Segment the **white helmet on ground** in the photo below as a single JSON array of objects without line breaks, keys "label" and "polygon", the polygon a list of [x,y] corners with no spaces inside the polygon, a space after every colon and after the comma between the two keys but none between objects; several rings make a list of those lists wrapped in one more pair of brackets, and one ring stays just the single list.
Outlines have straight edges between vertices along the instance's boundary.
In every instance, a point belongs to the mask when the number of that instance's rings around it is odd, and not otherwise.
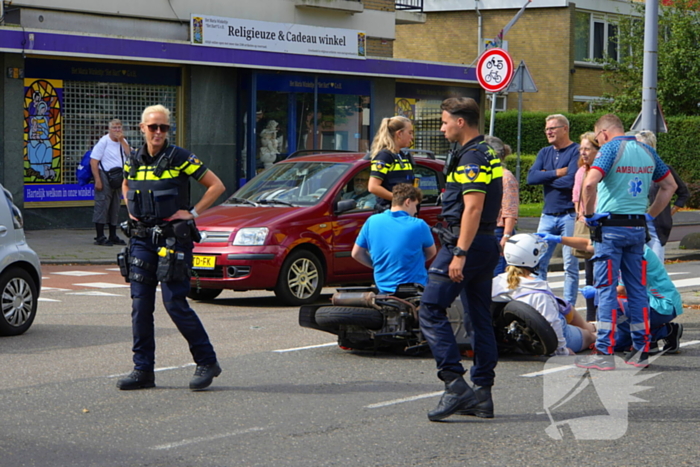
[{"label": "white helmet on ground", "polygon": [[541,237],[533,234],[517,234],[508,239],[504,247],[504,256],[507,264],[512,266],[534,268],[538,265],[541,257],[547,252],[548,246],[547,242],[543,241]]}]

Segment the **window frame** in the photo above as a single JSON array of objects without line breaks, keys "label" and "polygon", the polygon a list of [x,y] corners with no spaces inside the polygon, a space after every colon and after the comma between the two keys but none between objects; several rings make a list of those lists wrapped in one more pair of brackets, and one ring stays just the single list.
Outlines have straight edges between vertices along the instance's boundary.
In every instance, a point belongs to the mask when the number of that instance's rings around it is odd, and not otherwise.
[{"label": "window frame", "polygon": [[[611,38],[619,36],[619,15],[580,10],[576,10],[577,14],[584,14],[588,15],[588,45],[586,55],[583,60],[576,58],[576,50],[574,53],[574,65],[596,66],[603,67],[603,61],[610,57],[609,52],[614,49],[616,56],[611,58],[615,61],[620,61],[620,55],[619,44],[610,43]],[[575,26],[574,31],[574,41],[578,43],[578,37],[576,37],[577,28]],[[598,35],[596,35],[596,25],[601,25]],[[600,42],[600,33],[602,33],[602,42]],[[601,49],[597,55],[597,49]]]}]

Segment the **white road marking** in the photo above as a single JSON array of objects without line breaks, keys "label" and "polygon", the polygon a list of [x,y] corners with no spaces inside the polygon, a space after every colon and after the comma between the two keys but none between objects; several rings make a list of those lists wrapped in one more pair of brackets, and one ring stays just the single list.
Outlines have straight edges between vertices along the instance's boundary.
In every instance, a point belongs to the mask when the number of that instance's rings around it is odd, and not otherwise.
[{"label": "white road marking", "polygon": [[78,286],[86,287],[101,288],[129,288],[130,285],[123,284],[119,284],[100,282],[95,282],[93,283],[77,283],[71,285]]},{"label": "white road marking", "polygon": [[[534,377],[541,376],[566,370],[571,369],[577,367],[574,365],[565,365],[557,367],[546,370],[520,375],[522,377]],[[679,347],[685,347],[700,344],[700,340],[694,340],[692,341],[682,342]]]},{"label": "white road marking", "polygon": [[196,443],[211,441],[240,435],[265,430],[263,427],[254,427],[250,428],[206,437],[200,437],[182,440],[177,442],[164,444],[151,447],[150,450],[164,450],[176,448]]},{"label": "white road marking", "polygon": [[696,286],[700,285],[700,278],[694,278],[692,279],[685,279],[674,281],[673,280],[674,285],[678,288],[683,287],[687,287]]},{"label": "white road marking", "polygon": [[92,296],[106,296],[121,297],[122,295],[104,292],[98,291],[85,291],[83,292],[74,292],[66,293],[66,295],[71,295]]},{"label": "white road marking", "polygon": [[317,348],[328,347],[332,346],[336,346],[339,344],[336,342],[332,342],[334,343],[331,343],[316,345],[307,346],[295,348],[277,350],[273,350],[273,352],[280,353],[282,353],[303,350]]},{"label": "white road marking", "polygon": [[46,287],[42,286],[41,288],[41,292],[55,292],[70,291],[70,289],[58,288],[50,287]]},{"label": "white road marking", "polygon": [[407,402],[411,402],[417,400],[428,398],[436,397],[442,395],[445,391],[437,391],[439,392],[428,393],[406,398],[397,399],[389,401],[372,404],[363,407],[369,409],[374,409],[394,405]]},{"label": "white road marking", "polygon": [[61,300],[51,299],[41,297],[37,299],[39,300],[37,301],[42,302],[61,302]]},{"label": "white road marking", "polygon": [[[183,364],[185,365],[158,368],[154,369],[154,373],[171,370],[182,369],[194,366],[197,365],[194,363]],[[115,378],[129,375],[131,373],[119,373],[121,374],[108,375],[107,378]]]},{"label": "white road marking", "polygon": [[118,268],[105,268],[106,271],[122,271]]},{"label": "white road marking", "polygon": [[557,367],[546,370],[520,375],[522,377],[535,377],[553,373],[570,369],[575,368],[575,365],[565,365]]},{"label": "white road marking", "polygon": [[103,275],[107,275],[107,273],[103,272],[99,272],[83,271],[78,270],[74,271],[70,271],[54,272],[50,274],[58,275],[73,276],[78,277],[82,276]]}]

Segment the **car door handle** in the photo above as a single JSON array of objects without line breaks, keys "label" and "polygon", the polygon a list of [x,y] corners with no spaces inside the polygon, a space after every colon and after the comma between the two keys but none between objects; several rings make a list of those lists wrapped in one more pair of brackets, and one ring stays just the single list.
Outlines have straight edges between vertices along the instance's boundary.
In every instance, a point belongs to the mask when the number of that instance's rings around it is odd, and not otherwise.
[{"label": "car door handle", "polygon": [[6,226],[2,225],[0,225],[0,236],[5,236],[7,234],[8,230]]}]

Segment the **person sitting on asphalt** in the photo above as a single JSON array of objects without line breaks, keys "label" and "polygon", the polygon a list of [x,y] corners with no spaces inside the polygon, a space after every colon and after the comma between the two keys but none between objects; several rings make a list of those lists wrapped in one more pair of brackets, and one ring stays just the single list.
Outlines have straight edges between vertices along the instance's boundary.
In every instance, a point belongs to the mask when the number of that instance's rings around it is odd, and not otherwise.
[{"label": "person sitting on asphalt", "polygon": [[365,209],[373,209],[376,202],[376,196],[368,191],[369,176],[370,177],[369,169],[365,169],[356,175],[353,180],[353,191],[342,194],[342,199],[352,199],[356,201],[356,209],[364,210]]},{"label": "person sitting on asphalt", "polygon": [[536,310],[548,321],[558,338],[558,346],[554,355],[572,355],[588,348],[595,340],[595,328],[593,324],[585,321],[570,304],[554,295],[546,280],[541,279],[534,273],[540,260],[546,253],[548,245],[544,239],[532,234],[516,234],[506,241],[504,248],[504,255],[507,265],[505,273],[500,274],[494,278],[492,286],[492,294],[494,298],[504,295],[508,295],[513,299],[523,302],[531,306]]},{"label": "person sitting on asphalt", "polygon": [[392,191],[392,210],[370,216],[360,232],[351,253],[353,258],[360,263],[374,270],[374,281],[381,294],[393,294],[399,285],[411,283],[426,285],[428,277],[425,263],[436,255],[436,247],[429,227],[423,220],[415,217],[418,205],[422,200],[422,193],[419,189],[409,184],[397,184]]},{"label": "person sitting on asphalt", "polygon": [[[647,294],[650,306],[650,325],[651,343],[650,348],[658,347],[658,341],[663,341],[664,345],[662,349],[664,353],[674,354],[680,352],[680,339],[683,333],[683,325],[671,322],[683,312],[682,297],[672,281],[660,259],[649,247],[645,245],[643,257],[646,262],[646,284]],[[630,323],[624,314],[627,307],[626,290],[623,286],[619,286],[617,290],[618,299],[617,322],[617,327],[615,335],[615,352],[629,351],[632,344],[630,327]],[[564,244],[577,249],[587,250],[593,252],[594,248],[589,239],[575,237],[562,237],[549,234],[538,234],[547,241]],[[597,288],[590,286],[585,286],[580,293],[586,298],[595,298],[597,303]]]}]

